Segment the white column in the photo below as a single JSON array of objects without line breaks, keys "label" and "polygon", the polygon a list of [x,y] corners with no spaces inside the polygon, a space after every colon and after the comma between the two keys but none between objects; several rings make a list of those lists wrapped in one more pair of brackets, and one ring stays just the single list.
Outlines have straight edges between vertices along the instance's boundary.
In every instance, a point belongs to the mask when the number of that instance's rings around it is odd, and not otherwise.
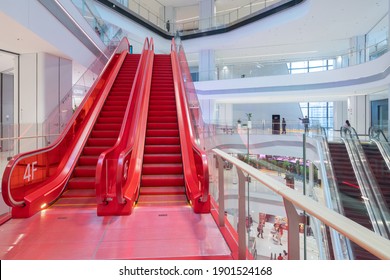
[{"label": "white column", "polygon": [[[72,110],[71,103],[71,98],[65,102],[64,98],[68,93],[72,86],[72,65],[70,60],[61,58],[45,53],[36,53],[32,54],[24,54],[20,56],[19,71],[19,107],[18,107],[20,130],[18,135],[23,137],[30,136],[44,135],[49,131],[43,127],[44,122],[53,116],[57,123],[52,122],[52,127],[56,127],[56,131],[50,130],[50,133],[59,133],[60,118],[66,114],[70,114]],[[21,151],[25,151],[39,148],[45,145],[41,138],[23,141]],[[14,101],[17,102],[17,97]]]},{"label": "white column", "polygon": [[216,78],[215,67],[215,51],[213,50],[201,50],[199,56],[199,81],[202,81],[213,80]]},{"label": "white column", "polygon": [[[20,56],[19,69],[19,106],[17,110],[19,114],[19,129],[17,132],[17,136],[21,136],[25,137],[37,135],[37,97],[37,74],[38,54],[34,53],[35,54],[23,54]],[[37,144],[34,139],[22,140],[19,152],[23,152],[35,149],[37,148]]]},{"label": "white column", "polygon": [[214,120],[214,115],[216,104],[214,99],[199,99],[199,101],[202,111],[202,117],[204,122],[209,123],[214,123],[215,119]]},{"label": "white column", "polygon": [[333,122],[334,120],[333,126],[334,130],[339,130],[342,125],[343,125],[345,121],[348,117],[348,108],[347,101],[336,101],[334,102],[333,103]]},{"label": "white column", "polygon": [[360,36],[357,36],[350,39],[350,44],[352,51],[350,54],[349,61],[349,66],[363,63],[366,61],[365,54],[366,56],[365,45],[366,39],[364,35]]},{"label": "white column", "polygon": [[232,126],[236,124],[237,123],[233,122],[233,108],[232,104],[222,103],[217,103],[215,106],[215,119],[217,122],[217,123],[221,125]]},{"label": "white column", "polygon": [[199,30],[208,29],[214,26],[215,18],[216,11],[215,0],[203,0],[199,1]]},{"label": "white column", "polygon": [[[389,41],[390,35],[390,28],[388,28],[388,41],[387,39],[388,45],[388,49],[390,49],[390,39]],[[388,26],[390,26],[390,15],[387,16],[388,20]],[[389,4],[388,5],[390,11],[390,0],[389,1]]]},{"label": "white column", "polygon": [[370,111],[370,104],[369,100],[367,96],[353,96],[348,98],[348,117],[347,117],[351,124],[355,129],[358,134],[368,134],[368,130],[370,125],[370,120],[371,116]]}]

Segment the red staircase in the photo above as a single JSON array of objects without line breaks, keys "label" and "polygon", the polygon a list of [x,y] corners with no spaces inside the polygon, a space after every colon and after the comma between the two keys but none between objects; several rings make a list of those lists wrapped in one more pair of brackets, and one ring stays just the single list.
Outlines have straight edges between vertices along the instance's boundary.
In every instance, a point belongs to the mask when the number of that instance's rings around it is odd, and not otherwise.
[{"label": "red staircase", "polygon": [[[344,215],[348,218],[371,230],[374,230],[366,208],[352,165],[350,161],[348,153],[344,143],[328,143],[332,161],[341,201],[341,203],[344,209]],[[355,255],[355,259],[369,260],[370,259],[377,259],[375,256],[351,241],[351,245]]]},{"label": "red staircase", "polygon": [[179,132],[172,69],[170,55],[154,55],[154,61],[148,115],[141,182],[140,195],[138,201],[138,206],[159,206],[188,205],[185,189]]},{"label": "red staircase", "polygon": [[97,119],[81,155],[77,163],[70,180],[67,185],[67,189],[54,206],[78,205],[79,206],[96,206],[95,173],[98,159],[101,153],[113,146],[117,141],[123,120],[135,75],[140,58],[140,54],[128,54],[125,59],[108,96]]}]

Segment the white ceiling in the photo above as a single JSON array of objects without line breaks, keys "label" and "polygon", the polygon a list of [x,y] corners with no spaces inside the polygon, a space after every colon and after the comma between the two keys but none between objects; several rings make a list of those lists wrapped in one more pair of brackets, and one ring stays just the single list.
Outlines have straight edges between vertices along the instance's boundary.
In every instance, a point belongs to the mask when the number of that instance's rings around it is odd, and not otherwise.
[{"label": "white ceiling", "polygon": [[251,61],[259,59],[272,60],[290,57],[294,54],[298,56],[316,56],[348,50],[351,46],[350,38],[366,34],[388,11],[389,0],[307,0],[296,7],[289,9],[278,14],[224,34],[195,39],[196,45],[191,40],[185,41],[185,49],[187,53],[197,53],[201,50],[211,48],[217,50],[217,59],[228,61],[236,56],[238,61]]},{"label": "white ceiling", "polygon": [[[388,12],[389,0],[306,0],[300,5],[259,21],[227,33],[184,41],[186,53],[197,53],[203,49],[217,49],[216,61],[254,61],[263,59],[281,59],[296,54],[316,55],[337,50],[347,50],[350,46],[350,38],[367,33],[375,24],[381,18]],[[17,53],[30,53],[43,51],[61,56],[55,48],[25,28],[19,25],[0,11],[0,48]],[[158,0],[162,5],[178,7],[198,5],[200,0]],[[227,9],[234,6],[241,6],[250,1],[224,0],[216,0],[217,10]],[[0,60],[0,70],[9,69],[9,64],[3,60],[7,56],[1,55]],[[197,13],[197,9],[192,9],[193,13]]]},{"label": "white ceiling", "polygon": [[15,55],[1,51],[2,50],[18,54],[25,54],[29,53],[46,52],[63,57],[67,57],[53,46],[46,41],[42,39],[37,35],[14,20],[5,14],[0,10],[0,72],[4,72],[14,66],[13,62]]}]

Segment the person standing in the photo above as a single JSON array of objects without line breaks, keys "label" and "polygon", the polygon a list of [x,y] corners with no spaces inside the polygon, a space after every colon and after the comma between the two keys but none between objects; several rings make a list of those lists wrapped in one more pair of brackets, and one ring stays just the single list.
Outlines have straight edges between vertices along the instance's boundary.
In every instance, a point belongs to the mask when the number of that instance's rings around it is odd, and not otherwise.
[{"label": "person standing", "polygon": [[257,230],[258,232],[257,237],[261,236],[262,240],[264,238],[263,235],[264,230],[264,226],[263,222],[260,221],[259,226],[258,224]]},{"label": "person standing", "polygon": [[282,118],[282,134],[286,134],[286,122],[285,118]]},{"label": "person standing", "polygon": [[304,118],[299,118],[302,122],[303,126],[304,124],[305,133],[309,131],[308,126],[309,128],[309,119],[306,115]]},{"label": "person standing", "polygon": [[169,33],[170,30],[170,22],[168,19],[166,23],[166,28]]}]

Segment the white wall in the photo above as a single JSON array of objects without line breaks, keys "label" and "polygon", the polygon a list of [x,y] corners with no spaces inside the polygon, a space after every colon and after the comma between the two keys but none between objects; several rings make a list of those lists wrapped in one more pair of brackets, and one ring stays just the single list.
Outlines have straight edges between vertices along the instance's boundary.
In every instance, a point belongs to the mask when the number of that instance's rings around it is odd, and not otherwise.
[{"label": "white wall", "polygon": [[[20,56],[19,69],[19,77],[20,85],[18,97],[19,101],[19,109],[15,111],[15,120],[19,120],[21,129],[19,134],[24,137],[29,136],[43,135],[47,131],[41,126],[44,122],[54,110],[60,111],[60,103],[62,99],[72,87],[72,66],[71,61],[66,59],[57,57],[46,53],[36,53],[34,54],[24,54]],[[35,139],[23,141],[23,151],[39,148],[42,142]],[[69,108],[61,107],[61,111],[67,109],[71,111],[71,104],[67,104]]]},{"label": "white wall", "polygon": [[[33,42],[36,45],[42,44],[42,50],[54,55],[73,59],[85,66],[89,66],[95,58],[95,55],[77,38],[56,18],[43,6],[38,1],[26,0],[19,0],[17,1],[12,1],[12,4],[6,3],[9,1],[0,1],[0,10],[17,24],[23,28],[25,33],[20,35],[24,35],[26,40],[30,37],[38,37],[40,41]],[[87,36],[97,36],[85,20],[70,1],[66,1],[62,0],[63,4],[68,8],[72,9],[72,14],[83,28],[87,34],[91,33]],[[14,50],[10,49],[9,51],[15,51],[21,53],[28,53],[18,50]],[[25,45],[30,42],[24,41]],[[29,50],[28,46],[23,49]],[[28,34],[30,31],[33,35]]]}]

